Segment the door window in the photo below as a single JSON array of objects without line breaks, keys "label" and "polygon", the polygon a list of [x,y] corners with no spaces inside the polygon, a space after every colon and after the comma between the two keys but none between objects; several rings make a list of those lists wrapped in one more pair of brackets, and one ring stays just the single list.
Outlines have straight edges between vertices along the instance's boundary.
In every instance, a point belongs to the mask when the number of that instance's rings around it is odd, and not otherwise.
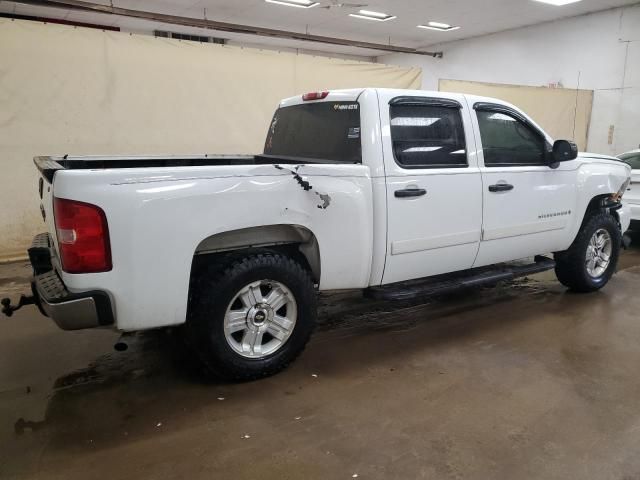
[{"label": "door window", "polygon": [[404,168],[439,168],[466,167],[467,163],[465,139],[460,110],[456,108],[437,106],[415,105],[390,105],[391,138],[394,156],[397,163]]},{"label": "door window", "polygon": [[478,110],[477,115],[483,149],[485,167],[509,166],[546,165],[546,142],[542,135],[514,115],[502,111]]}]

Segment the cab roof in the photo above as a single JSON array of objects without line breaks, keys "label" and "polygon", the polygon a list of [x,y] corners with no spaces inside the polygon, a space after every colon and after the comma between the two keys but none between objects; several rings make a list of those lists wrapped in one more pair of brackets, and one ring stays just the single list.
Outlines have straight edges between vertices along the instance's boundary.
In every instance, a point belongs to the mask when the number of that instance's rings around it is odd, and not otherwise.
[{"label": "cab roof", "polygon": [[[323,92],[328,92],[327,96],[313,101],[317,102],[328,101],[357,101],[358,97],[366,90],[374,90],[381,94],[385,94],[388,96],[432,96],[442,98],[460,99],[461,96],[467,98],[470,105],[480,102],[493,103],[507,106],[518,109],[505,101],[495,98],[473,95],[450,92],[424,90],[408,89],[378,88],[363,88],[341,89],[318,91],[318,93]],[[278,107],[285,107],[304,103],[303,94],[299,94],[282,100]]]}]

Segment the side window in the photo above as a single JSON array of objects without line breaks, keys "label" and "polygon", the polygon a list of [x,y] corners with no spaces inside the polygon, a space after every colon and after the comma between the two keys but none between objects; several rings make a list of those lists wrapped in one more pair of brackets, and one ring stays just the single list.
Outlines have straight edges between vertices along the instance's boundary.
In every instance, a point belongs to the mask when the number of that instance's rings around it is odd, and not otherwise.
[{"label": "side window", "polygon": [[546,165],[546,143],[544,138],[529,126],[514,116],[507,113],[487,110],[478,110],[477,115],[483,149],[485,167],[510,165],[514,166],[523,165]]},{"label": "side window", "polygon": [[390,105],[391,137],[394,156],[400,166],[406,168],[430,168],[467,167],[466,148],[461,116],[459,109],[439,106],[417,105]]}]

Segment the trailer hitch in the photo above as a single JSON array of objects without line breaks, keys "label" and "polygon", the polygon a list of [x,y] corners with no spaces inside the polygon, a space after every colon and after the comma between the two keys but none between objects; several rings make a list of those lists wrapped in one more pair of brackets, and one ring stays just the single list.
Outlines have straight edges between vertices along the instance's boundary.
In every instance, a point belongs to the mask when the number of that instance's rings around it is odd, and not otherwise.
[{"label": "trailer hitch", "polygon": [[11,317],[15,311],[26,305],[31,305],[36,303],[35,296],[26,296],[22,294],[19,299],[17,305],[11,305],[11,298],[3,298],[0,302],[2,306],[2,311],[7,317]]}]

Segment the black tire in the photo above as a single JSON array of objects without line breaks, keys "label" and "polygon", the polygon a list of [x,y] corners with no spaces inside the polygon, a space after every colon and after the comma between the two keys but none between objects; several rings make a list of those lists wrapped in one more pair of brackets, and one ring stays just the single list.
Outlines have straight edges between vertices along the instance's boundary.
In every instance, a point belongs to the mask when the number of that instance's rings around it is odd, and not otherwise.
[{"label": "black tire", "polygon": [[[287,256],[273,252],[248,254],[223,263],[205,265],[192,280],[188,315],[186,327],[187,340],[203,364],[207,373],[217,378],[232,381],[241,381],[252,380],[272,375],[286,368],[304,349],[315,326],[317,303],[316,292],[309,272],[294,260]],[[250,283],[265,279],[279,282],[288,288],[295,299],[297,310],[297,319],[289,337],[275,352],[262,358],[247,358],[234,351],[225,337],[224,320],[229,304],[243,287]]]},{"label": "black tire", "polygon": [[[592,215],[585,219],[576,238],[568,250],[555,254],[556,265],[555,272],[559,281],[573,291],[584,293],[598,290],[606,285],[616,270],[621,244],[621,233],[616,220],[611,214],[600,212]],[[605,229],[608,233],[612,243],[612,247],[609,265],[601,275],[594,277],[588,273],[586,263],[587,249],[592,236],[600,229]]]}]

